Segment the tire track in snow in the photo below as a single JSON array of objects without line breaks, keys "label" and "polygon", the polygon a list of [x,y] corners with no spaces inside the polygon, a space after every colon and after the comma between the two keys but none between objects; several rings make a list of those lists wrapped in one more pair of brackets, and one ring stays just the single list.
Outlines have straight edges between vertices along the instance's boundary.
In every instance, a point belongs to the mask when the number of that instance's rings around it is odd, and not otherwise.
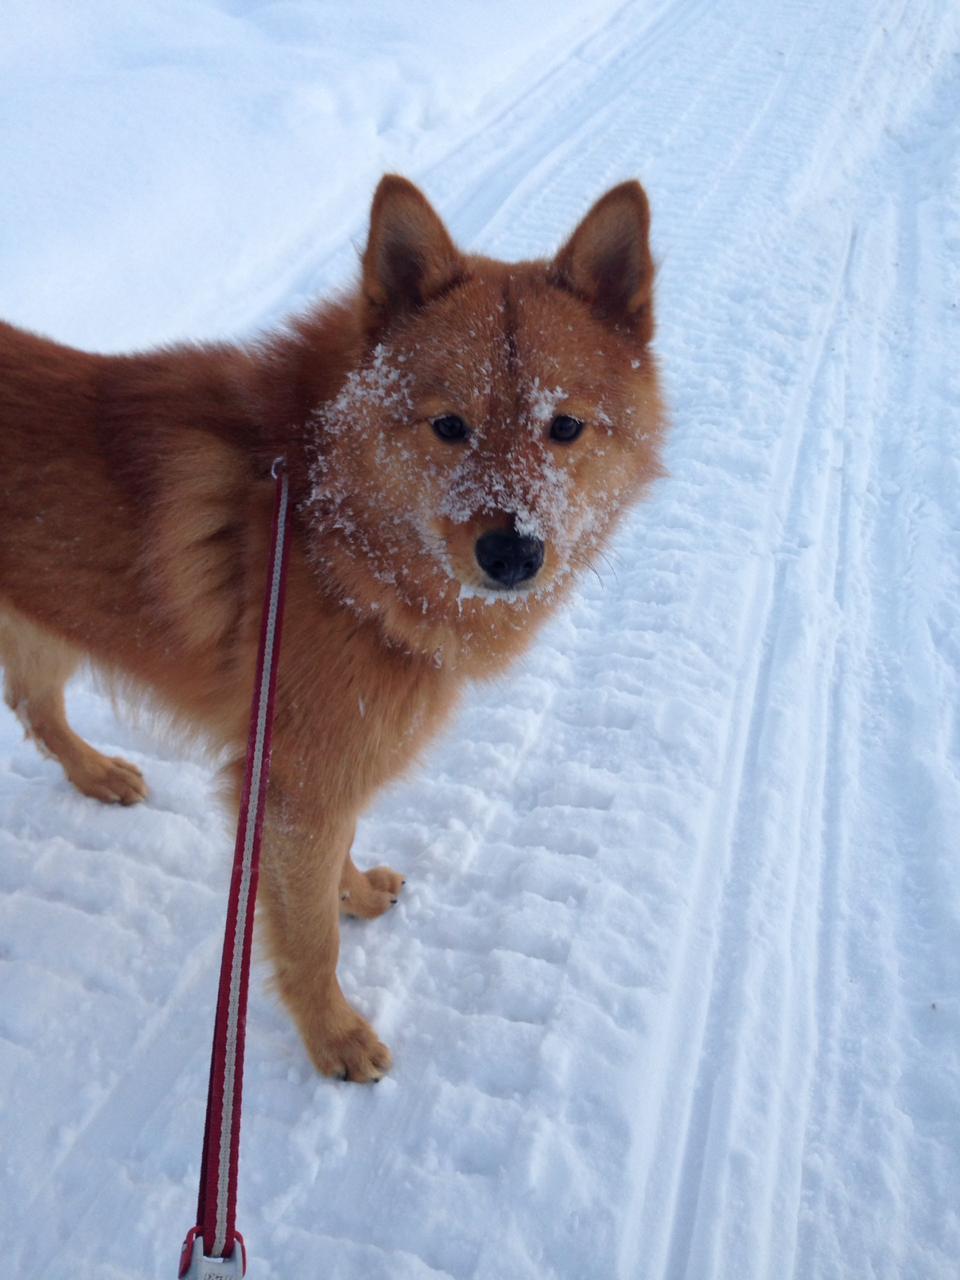
[{"label": "tire track in snow", "polygon": [[[671,1210],[664,1186],[675,1163],[670,1143],[676,1138],[675,1115],[661,1126],[663,1137],[647,1154],[641,1181],[647,1183],[648,1205],[634,1236],[637,1243],[623,1253],[622,1274],[659,1275],[662,1264],[670,1276],[779,1274],[779,1268],[789,1264],[791,1225],[778,1222],[780,1212],[796,1215],[798,1173],[795,1168],[784,1170],[784,1187],[770,1186],[769,1173],[748,1177],[741,1170],[756,1160],[756,1150],[750,1147],[749,1111],[737,1117],[738,1139],[746,1144],[746,1150],[723,1145],[734,1133],[730,1126],[715,1139],[717,1094],[726,1107],[725,1118],[743,1101],[736,1094],[751,1075],[740,1067],[753,1050],[767,1050],[760,1033],[752,1030],[759,1014],[747,1006],[758,997],[748,967],[770,947],[761,936],[757,949],[743,957],[742,948],[756,945],[751,934],[745,944],[738,934],[740,922],[751,923],[749,906],[736,900],[726,906],[723,929],[729,945],[741,947],[726,966],[728,983],[740,992],[736,1000],[724,985],[722,962],[714,980],[712,1036],[708,1034],[704,1046],[708,1060],[722,1047],[721,1062],[705,1061],[701,1067],[699,1111],[688,1129],[686,1166]],[[830,683],[838,678],[833,672],[834,624],[825,612],[820,623],[826,652],[809,656],[806,664],[817,681],[817,714],[810,718],[817,731],[806,740],[798,738],[808,762],[804,809],[813,808],[804,825],[814,830],[822,798],[839,753],[833,712],[824,717],[823,704]],[[813,1067],[810,1054],[809,1012],[804,1013],[811,983],[810,974],[785,974],[780,983],[796,1006],[782,1015],[799,1022],[808,1053],[801,1067],[794,1066],[794,1077],[802,1089]],[[850,529],[849,497],[828,497],[824,512],[829,514],[831,504],[839,503],[837,534],[823,538],[826,546],[833,546],[834,572],[847,588]],[[761,760],[760,742],[766,751],[769,739],[786,741],[786,732],[753,703],[755,725],[750,729],[755,780],[770,772],[769,763]],[[725,1154],[733,1171],[724,1171],[735,1192],[754,1192],[745,1215],[743,1197],[710,1185],[719,1172],[711,1163],[711,1150]],[[783,1112],[773,1118],[773,1138],[766,1123],[753,1136],[770,1166],[778,1124],[788,1122]],[[809,938],[811,930],[811,905],[793,892],[794,928]],[[683,1078],[684,1050],[669,1054],[664,1075],[672,1091]],[[815,858],[806,857],[807,867],[795,862],[794,874],[806,877],[797,882],[815,888],[819,868]],[[672,1221],[672,1245],[664,1260],[652,1241],[663,1240],[660,1223]],[[680,982],[677,1003],[683,1006],[683,1017],[689,1017],[688,994],[696,989],[695,981]],[[841,286],[835,327],[842,328],[849,306],[842,300],[851,288],[849,282]],[[740,799],[745,829],[759,828],[759,819],[751,810],[751,801]],[[788,600],[773,598],[776,613],[786,610],[788,626],[803,621],[789,616]],[[769,668],[754,697],[764,700],[771,687]],[[755,1203],[756,1192],[765,1195],[768,1187],[773,1201],[767,1212]],[[760,1242],[751,1238],[754,1220],[767,1219]],[[694,936],[688,954],[691,971],[697,966],[693,948],[701,940]],[[781,1063],[790,1046],[789,1038],[781,1036],[779,1050]],[[735,1010],[733,1026],[721,1025],[728,1007]],[[702,904],[691,912],[691,920],[705,917]],[[790,1116],[791,1132],[801,1131],[803,1125]],[[823,754],[823,777],[818,777],[817,756]],[[770,883],[770,870],[757,861],[756,865]],[[823,556],[823,573],[829,572],[831,555]],[[730,721],[735,730],[739,712],[734,710]],[[781,1232],[782,1247],[773,1243],[776,1232]],[[746,1036],[746,1046],[741,1052],[737,1041]],[[808,487],[816,482],[815,471],[807,480]],[[717,1236],[727,1224],[721,1247]],[[726,777],[720,786],[725,791],[731,783]],[[752,900],[758,900],[758,892],[750,888]],[[795,483],[794,497],[803,497]],[[787,1103],[793,1103],[793,1095],[787,1090]],[[781,1254],[770,1261],[771,1249]],[[655,1095],[653,1110],[663,1095]]]},{"label": "tire track in snow", "polygon": [[[933,306],[946,236],[935,214],[947,208],[948,174],[955,171],[956,143],[944,127],[957,106],[953,77],[942,77],[908,131],[886,146],[871,180],[873,200],[861,261],[860,295],[849,346],[853,439],[863,451],[858,486],[863,523],[859,535],[861,571],[838,584],[843,594],[856,594],[846,667],[856,678],[837,685],[836,727],[872,798],[839,824],[836,865],[825,868],[833,886],[822,942],[821,1042],[804,1161],[804,1206],[794,1276],[834,1274],[857,1263],[878,1276],[949,1275],[960,1247],[949,1196],[959,1174],[956,1143],[939,1131],[929,1102],[940,1086],[944,1063],[932,992],[957,988],[957,953],[941,945],[959,926],[941,906],[949,900],[951,879],[935,856],[945,829],[954,830],[960,796],[931,737],[936,695],[910,672],[936,671],[925,628],[934,611],[957,620],[956,597],[943,578],[948,563],[957,582],[956,555],[945,557],[951,538],[953,501],[932,479],[931,465],[950,464],[955,446],[946,442],[958,411],[940,392],[937,362],[929,360],[943,316]],[[853,1163],[868,1197],[851,1211],[842,1172]],[[956,1111],[956,1100],[940,1096],[941,1115]],[[844,803],[844,790],[837,785],[836,809]]]},{"label": "tire track in snow", "polygon": [[[840,1103],[838,1050],[851,1028],[848,988],[850,982],[848,905],[853,889],[851,846],[858,775],[861,771],[862,706],[860,681],[866,638],[863,626],[846,625],[829,694],[828,734],[833,745],[824,778],[822,846],[830,854],[821,858],[816,948],[817,968],[812,1012],[817,1050],[811,1078],[801,1101],[804,1133],[793,1274],[797,1277],[829,1273],[818,1243],[830,1218],[823,1203],[812,1200],[810,1183],[817,1187],[817,1176]],[[855,389],[850,385],[850,368],[857,367],[866,383],[878,370],[878,345],[858,329],[844,344],[846,441],[847,465],[855,472],[862,497],[864,474],[876,466],[876,445],[862,428],[862,409],[857,413]],[[860,233],[853,251],[857,269],[850,284],[851,316],[864,312],[865,292],[870,298],[870,313],[881,316],[889,311],[890,293],[869,280],[869,263],[888,259],[889,231],[881,217],[878,227]],[[851,529],[850,516],[841,506],[839,532],[857,551],[837,560],[833,594],[842,613],[847,616],[855,594],[858,616],[867,617],[870,599],[865,589],[859,529]],[[820,1256],[815,1261],[805,1255],[812,1246]],[[821,1196],[827,1193],[827,1181],[818,1183]],[[858,360],[851,360],[855,342]],[[813,1114],[818,1101],[822,1114]]]},{"label": "tire track in snow", "polygon": [[[781,629],[795,620],[796,589],[782,552],[769,564],[755,562],[749,607],[739,628],[744,665],[728,720],[730,734],[714,806],[704,828],[714,834],[699,859],[700,878],[691,895],[686,938],[679,947],[673,1001],[682,1014],[668,1032],[673,1043],[662,1049],[657,1084],[647,1079],[646,1099],[649,1110],[660,1118],[647,1165],[658,1170],[657,1183],[647,1189],[641,1225],[637,1229],[647,1274],[674,1277],[711,1275],[707,1249],[698,1239],[698,1231],[723,1219],[703,1213],[707,1184],[722,1171],[717,1166],[729,1138],[729,1116],[742,1077],[734,1070],[739,1030],[749,1018],[748,990],[752,976],[743,948],[762,941],[756,934],[757,916],[766,907],[755,884],[762,886],[770,871],[762,801],[749,790],[756,784],[763,754],[778,754],[776,739],[783,731],[769,709],[774,676],[783,665]],[[809,404],[823,374],[830,339],[842,301],[845,260],[841,258],[822,326],[786,416],[788,428],[779,445],[763,544],[771,549],[795,546],[806,525],[805,454],[819,447],[819,439],[806,431]],[[742,1275],[763,1274],[747,1256]],[[623,1275],[632,1274],[626,1254],[621,1262]],[[706,956],[701,930],[709,928]]]},{"label": "tire track in snow", "polygon": [[[802,1199],[802,1156],[809,1115],[811,1087],[823,1043],[817,1027],[826,1007],[822,1001],[824,913],[835,909],[836,893],[829,893],[827,881],[842,858],[837,849],[847,830],[841,811],[846,798],[839,784],[849,766],[848,738],[856,721],[838,716],[838,701],[846,687],[847,643],[844,622],[848,579],[856,576],[860,558],[851,489],[866,463],[852,448],[848,417],[849,342],[844,339],[854,311],[857,280],[863,268],[862,244],[855,227],[850,235],[840,301],[828,341],[830,376],[814,413],[825,441],[826,480],[821,518],[810,545],[821,551],[805,574],[807,598],[822,600],[817,652],[809,655],[808,666],[816,665],[810,720],[815,729],[807,737],[807,764],[795,820],[797,828],[788,947],[779,984],[789,997],[781,1022],[775,1077],[783,1080],[782,1104],[770,1119],[765,1165],[755,1182],[770,1191],[761,1213],[757,1257],[764,1260],[768,1274],[786,1274],[795,1258]],[[779,1005],[779,992],[768,992],[769,1008]],[[816,492],[816,472],[805,479],[810,492]]]}]

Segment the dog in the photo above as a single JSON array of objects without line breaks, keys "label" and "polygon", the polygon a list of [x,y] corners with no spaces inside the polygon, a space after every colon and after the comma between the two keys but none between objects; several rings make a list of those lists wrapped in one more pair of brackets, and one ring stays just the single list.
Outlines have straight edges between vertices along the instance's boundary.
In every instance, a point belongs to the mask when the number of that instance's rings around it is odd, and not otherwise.
[{"label": "dog", "polygon": [[660,474],[665,418],[652,342],[654,272],[647,196],[637,181],[618,185],[596,203],[553,259],[510,264],[461,252],[425,196],[402,176],[386,175],[375,192],[358,288],[291,320],[282,330],[247,344],[183,345],[119,357],[89,354],[0,323],[0,653],[7,701],[39,748],[56,758],[79,791],[105,802],[136,803],[147,794],[138,768],[95,751],[66,722],[63,687],[81,660],[154,701],[223,754],[228,793],[239,802],[272,519],[272,461],[285,458],[291,497],[291,537],[261,880],[261,927],[279,991],[319,1072],[355,1082],[376,1082],[392,1065],[389,1050],[344,998],[337,980],[339,914],[376,918],[396,903],[404,879],[388,867],[359,871],[350,855],[357,817],[380,787],[411,765],[450,715],[467,680],[497,675],[523,651],[605,544],[622,516]]}]

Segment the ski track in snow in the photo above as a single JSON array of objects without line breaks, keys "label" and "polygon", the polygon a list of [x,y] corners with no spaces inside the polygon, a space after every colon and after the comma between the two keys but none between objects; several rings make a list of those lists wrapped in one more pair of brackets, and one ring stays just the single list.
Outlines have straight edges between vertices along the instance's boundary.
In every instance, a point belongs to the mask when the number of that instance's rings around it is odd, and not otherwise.
[{"label": "ski track in snow", "polygon": [[[318,1080],[262,981],[252,991],[239,1221],[251,1247],[251,1276],[389,1280],[814,1280],[954,1278],[960,1253],[960,902],[954,855],[960,807],[960,574],[957,563],[960,311],[960,15],[935,0],[713,5],[699,0],[613,7],[522,86],[514,75],[481,127],[439,136],[433,156],[415,173],[468,246],[510,258],[544,253],[609,184],[638,174],[651,192],[660,260],[658,344],[675,419],[667,479],[623,531],[610,557],[515,672],[470,696],[459,720],[416,773],[379,800],[357,839],[360,865],[387,860],[409,875],[402,903],[389,919],[344,927],[342,981],[396,1053],[396,1071],[374,1091]],[[109,704],[84,683],[72,699],[80,732],[144,765],[153,793],[142,811],[106,810],[74,794],[7,717],[0,724],[0,1072],[6,1102],[0,1228],[19,1278],[169,1275],[193,1209],[230,837],[212,801],[212,772],[114,720]],[[311,259],[288,249],[226,314],[270,319],[349,271],[348,241]]]}]

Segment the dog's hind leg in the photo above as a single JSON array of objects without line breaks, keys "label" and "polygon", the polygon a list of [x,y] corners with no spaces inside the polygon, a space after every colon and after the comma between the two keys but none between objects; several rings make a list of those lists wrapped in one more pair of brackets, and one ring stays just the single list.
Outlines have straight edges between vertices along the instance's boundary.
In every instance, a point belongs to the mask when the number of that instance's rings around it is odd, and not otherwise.
[{"label": "dog's hind leg", "polygon": [[137,768],[123,759],[106,757],[87,743],[72,730],[65,717],[64,686],[81,661],[81,655],[70,645],[16,613],[4,610],[0,617],[0,663],[5,669],[5,699],[22,723],[28,735],[42,751],[59,761],[70,781],[83,793],[106,803],[132,804],[144,799],[147,793],[143,777]]}]

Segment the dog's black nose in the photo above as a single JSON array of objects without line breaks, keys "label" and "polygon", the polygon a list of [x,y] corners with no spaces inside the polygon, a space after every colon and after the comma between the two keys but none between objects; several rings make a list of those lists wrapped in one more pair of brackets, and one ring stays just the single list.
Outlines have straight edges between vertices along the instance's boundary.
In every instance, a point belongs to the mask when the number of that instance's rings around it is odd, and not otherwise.
[{"label": "dog's black nose", "polygon": [[540,539],[511,532],[492,532],[479,537],[475,550],[477,561],[488,577],[505,588],[510,588],[534,578],[541,568],[544,557],[544,544]]}]

